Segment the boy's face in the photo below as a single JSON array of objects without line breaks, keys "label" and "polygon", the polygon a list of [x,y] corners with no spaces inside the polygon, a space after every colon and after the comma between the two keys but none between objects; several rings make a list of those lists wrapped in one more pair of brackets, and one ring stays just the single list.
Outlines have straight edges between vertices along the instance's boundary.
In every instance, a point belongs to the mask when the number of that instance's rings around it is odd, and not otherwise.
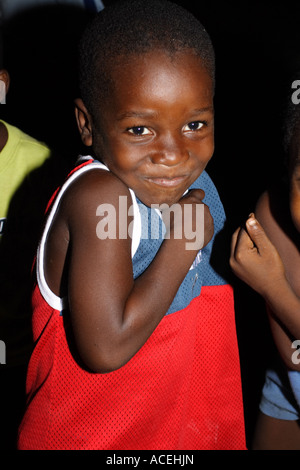
[{"label": "boy's face", "polygon": [[177,202],[193,182],[199,177],[212,156],[214,147],[213,84],[210,76],[202,64],[200,58],[189,52],[177,53],[171,57],[162,51],[154,51],[141,56],[133,56],[115,65],[112,74],[114,86],[106,101],[99,106],[99,116],[93,128],[93,146],[96,156],[129,187],[134,190],[137,197],[146,205],[166,203],[170,205]]}]

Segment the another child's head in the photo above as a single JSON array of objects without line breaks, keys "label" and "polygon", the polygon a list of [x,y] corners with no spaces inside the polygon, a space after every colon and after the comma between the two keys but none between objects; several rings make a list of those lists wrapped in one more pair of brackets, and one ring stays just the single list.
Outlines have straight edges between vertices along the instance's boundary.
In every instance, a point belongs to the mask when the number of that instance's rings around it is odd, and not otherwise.
[{"label": "another child's head", "polygon": [[175,4],[159,0],[118,2],[100,12],[95,18],[83,36],[80,47],[79,73],[81,96],[82,100],[77,100],[77,120],[83,142],[87,145],[92,145],[96,157],[103,161],[127,186],[132,188],[144,203],[175,202],[202,172],[212,155],[214,146],[213,133],[213,106],[215,66],[213,49],[210,38],[204,28],[192,14]]},{"label": "another child's head", "polygon": [[292,100],[289,89],[288,101],[285,113],[284,126],[284,148],[286,155],[286,160],[288,173],[290,208],[292,219],[297,230],[300,232],[300,103],[296,103]]}]

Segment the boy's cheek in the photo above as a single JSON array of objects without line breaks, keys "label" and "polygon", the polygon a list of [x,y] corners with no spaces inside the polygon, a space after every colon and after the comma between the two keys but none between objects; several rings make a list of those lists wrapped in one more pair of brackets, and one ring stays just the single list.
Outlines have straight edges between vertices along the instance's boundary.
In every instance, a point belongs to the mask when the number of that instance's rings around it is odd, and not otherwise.
[{"label": "boy's cheek", "polygon": [[6,102],[6,91],[5,82],[1,80],[0,81],[0,104],[5,104]]},{"label": "boy's cheek", "polygon": [[203,154],[205,157],[206,163],[208,163],[212,157],[214,153],[215,146],[214,145],[214,140],[213,136],[211,136],[206,140],[205,145],[203,148]]}]

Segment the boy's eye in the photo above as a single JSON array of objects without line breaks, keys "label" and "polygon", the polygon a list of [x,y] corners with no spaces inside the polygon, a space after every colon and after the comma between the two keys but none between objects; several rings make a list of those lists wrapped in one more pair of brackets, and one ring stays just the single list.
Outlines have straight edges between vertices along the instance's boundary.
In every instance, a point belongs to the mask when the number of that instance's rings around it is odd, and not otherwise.
[{"label": "boy's eye", "polygon": [[183,127],[183,130],[184,132],[189,131],[196,131],[201,129],[204,125],[204,123],[200,121],[194,121],[187,124]]},{"label": "boy's eye", "polygon": [[143,126],[134,126],[134,127],[127,129],[129,133],[133,134],[137,136],[142,136],[151,134],[150,130],[147,127]]}]

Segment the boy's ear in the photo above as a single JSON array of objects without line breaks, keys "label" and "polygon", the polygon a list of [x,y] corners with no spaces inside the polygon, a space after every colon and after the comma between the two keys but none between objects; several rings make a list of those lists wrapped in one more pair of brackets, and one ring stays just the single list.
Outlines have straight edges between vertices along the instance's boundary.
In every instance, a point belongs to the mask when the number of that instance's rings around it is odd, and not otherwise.
[{"label": "boy's ear", "polygon": [[87,146],[91,146],[93,142],[92,135],[92,119],[83,102],[82,99],[79,98],[75,100],[75,115],[78,127],[83,144]]}]

